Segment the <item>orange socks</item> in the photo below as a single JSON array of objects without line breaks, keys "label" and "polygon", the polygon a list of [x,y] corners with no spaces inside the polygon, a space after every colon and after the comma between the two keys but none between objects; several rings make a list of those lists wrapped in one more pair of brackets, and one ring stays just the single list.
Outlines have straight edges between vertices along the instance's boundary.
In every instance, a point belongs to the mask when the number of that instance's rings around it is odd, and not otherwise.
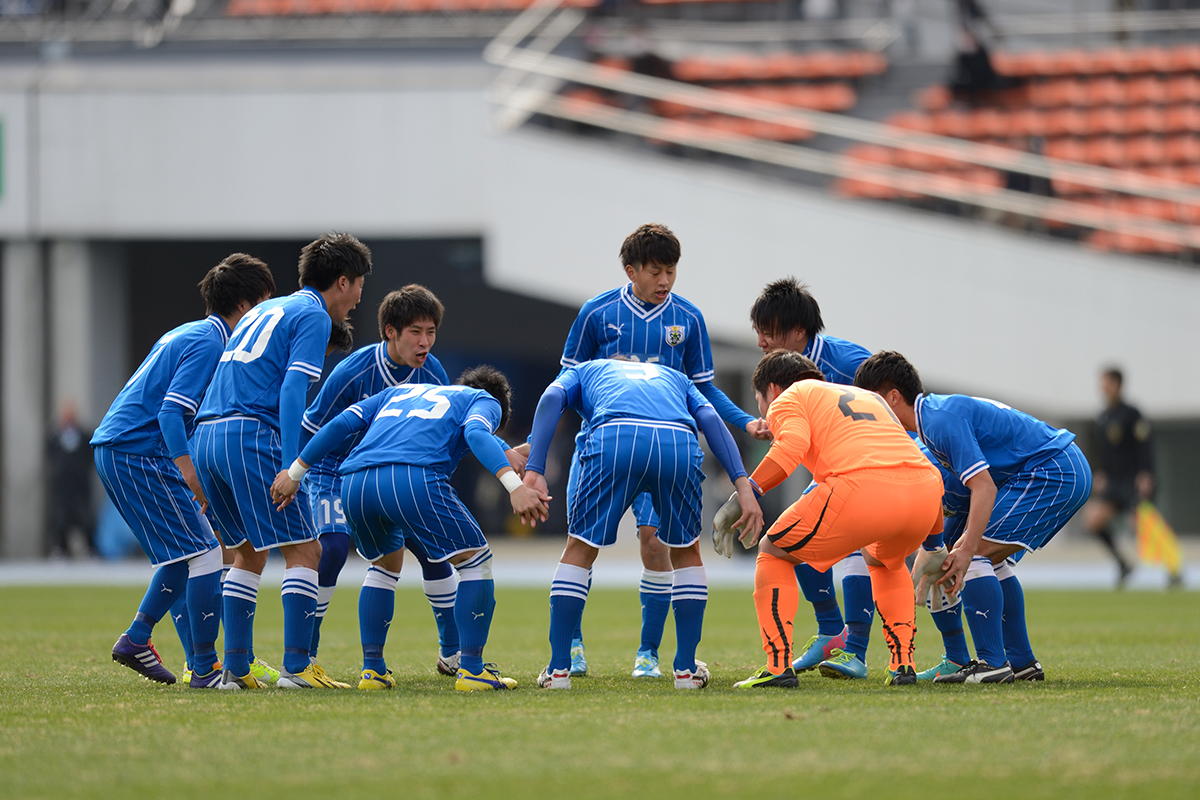
[{"label": "orange socks", "polygon": [[[792,664],[793,621],[798,609],[799,593],[794,567],[791,563],[765,553],[758,553],[756,564],[754,600],[763,643],[763,648],[768,657],[767,667],[774,676],[780,674]],[[910,620],[913,612],[912,590],[910,582]]]},{"label": "orange socks", "polygon": [[913,666],[913,653],[915,630],[915,597],[911,579],[902,565],[897,570],[884,567],[869,566],[873,594],[891,656],[890,669],[895,672],[902,665]]}]

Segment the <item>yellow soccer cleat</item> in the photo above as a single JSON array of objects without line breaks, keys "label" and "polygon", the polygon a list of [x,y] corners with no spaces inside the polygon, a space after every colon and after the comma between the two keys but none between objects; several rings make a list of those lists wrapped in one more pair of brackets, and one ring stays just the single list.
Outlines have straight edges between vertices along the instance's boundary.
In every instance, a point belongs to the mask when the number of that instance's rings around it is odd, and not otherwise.
[{"label": "yellow soccer cleat", "polygon": [[361,678],[357,687],[360,690],[376,690],[393,689],[395,686],[395,680],[390,670],[382,675],[371,669],[365,669],[361,674]]},{"label": "yellow soccer cleat", "polygon": [[255,658],[250,664],[250,672],[259,683],[276,683],[280,675],[280,671],[272,667],[259,658]]},{"label": "yellow soccer cleat", "polygon": [[345,689],[351,688],[349,684],[336,680],[331,678],[321,666],[315,662],[312,662],[311,667],[322,679],[333,685],[334,688]]},{"label": "yellow soccer cleat", "polygon": [[250,672],[243,676],[236,676],[229,670],[224,670],[219,688],[223,690],[237,690],[260,689],[267,688],[267,684],[260,682]]},{"label": "yellow soccer cleat", "polygon": [[471,673],[465,669],[460,668],[457,674],[455,690],[467,692],[472,691],[501,690],[516,689],[517,681],[511,678],[501,676],[495,666],[495,664],[485,664],[480,674]]},{"label": "yellow soccer cleat", "polygon": [[291,673],[285,669],[281,670],[279,679],[276,684],[280,688],[310,689],[317,688],[335,689],[342,688],[350,688],[348,684],[337,682],[329,678],[315,664],[311,664],[300,673]]}]

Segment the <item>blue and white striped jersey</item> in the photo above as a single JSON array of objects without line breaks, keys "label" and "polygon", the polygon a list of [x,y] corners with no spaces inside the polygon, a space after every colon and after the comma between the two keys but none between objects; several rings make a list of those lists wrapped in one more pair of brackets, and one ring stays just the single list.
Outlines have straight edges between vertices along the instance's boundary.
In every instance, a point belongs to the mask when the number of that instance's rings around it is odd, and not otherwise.
[{"label": "blue and white striped jersey", "polygon": [[502,412],[499,402],[484,390],[458,385],[407,384],[385,389],[372,397],[349,406],[344,413],[357,415],[368,427],[358,444],[342,463],[339,472],[343,475],[370,468],[394,464],[406,464],[452,474],[468,448],[465,430],[471,424],[479,424],[490,434],[494,434],[500,423]]},{"label": "blue and white striped jersey", "polygon": [[583,418],[583,435],[604,424],[620,419],[634,419],[669,423],[688,428],[694,433],[698,429],[693,415],[701,407],[711,405],[699,392],[692,381],[682,373],[661,365],[606,359],[587,362],[563,371],[551,385],[557,385],[565,391],[568,405]]},{"label": "blue and white striped jersey", "polygon": [[1035,463],[1068,447],[1076,437],[1068,430],[1054,428],[1046,423],[997,401],[960,395],[929,395],[916,398],[915,410],[919,438],[940,462],[964,484],[981,471],[988,470],[997,486],[1001,486],[1028,464]]},{"label": "blue and white striped jersey", "polygon": [[[424,366],[415,369],[404,365],[398,365],[388,357],[386,341],[359,349],[339,362],[325,380],[317,395],[304,414],[302,425],[309,434],[315,434],[328,422],[352,404],[368,398],[389,387],[410,384],[446,385],[450,382],[441,364],[432,353],[428,354]],[[349,438],[313,467],[312,472],[335,474],[343,459],[361,439],[361,433]]]},{"label": "blue and white striped jersey", "polygon": [[620,355],[642,362],[658,363],[683,373],[696,383],[711,382],[715,375],[708,333],[702,314],[693,304],[673,293],[662,303],[656,305],[641,301],[633,294],[632,283],[594,297],[583,305],[568,335],[560,362],[563,367],[571,367],[587,361]]},{"label": "blue and white striped jersey", "polygon": [[214,374],[211,385],[197,416],[199,420],[241,416],[253,418],[279,430],[279,396],[285,373],[297,370],[313,381],[320,379],[331,328],[331,321],[322,296],[310,287],[290,295],[265,301],[251,309],[234,329]]},{"label": "blue and white striped jersey", "polygon": [[[158,414],[164,403],[174,403],[182,408],[185,421],[194,424],[196,414],[230,335],[230,329],[220,316],[212,315],[204,319],[187,323],[172,330],[161,337],[113,402],[91,440],[91,446],[106,446],[121,452],[146,456],[170,457],[158,421]],[[187,433],[192,433],[189,423]]]},{"label": "blue and white striped jersey", "polygon": [[819,334],[810,338],[802,354],[812,360],[822,372],[828,382],[843,385],[853,385],[854,377],[858,368],[871,354],[866,348],[844,339]]}]

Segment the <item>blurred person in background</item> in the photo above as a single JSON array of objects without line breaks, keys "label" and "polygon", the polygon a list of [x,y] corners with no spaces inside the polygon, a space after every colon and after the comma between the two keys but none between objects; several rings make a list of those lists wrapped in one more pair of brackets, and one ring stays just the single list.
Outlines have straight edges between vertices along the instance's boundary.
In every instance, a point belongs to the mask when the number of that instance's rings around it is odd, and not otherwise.
[{"label": "blurred person in background", "polygon": [[[68,400],[60,407],[53,430],[47,441],[47,476],[46,489],[48,546],[50,556],[58,558],[68,557],[75,553],[90,555],[95,551],[92,540],[95,524],[91,494],[93,454],[89,442],[92,432],[81,427],[78,421],[74,403]],[[72,548],[71,535],[73,531],[79,532],[82,543]]]}]

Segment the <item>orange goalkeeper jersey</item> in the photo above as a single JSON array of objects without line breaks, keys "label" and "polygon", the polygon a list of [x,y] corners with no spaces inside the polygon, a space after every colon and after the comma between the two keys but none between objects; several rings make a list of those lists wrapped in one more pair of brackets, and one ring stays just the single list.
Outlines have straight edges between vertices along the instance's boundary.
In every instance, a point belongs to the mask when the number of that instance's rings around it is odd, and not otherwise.
[{"label": "orange goalkeeper jersey", "polygon": [[790,473],[800,464],[804,465],[819,483],[829,477],[857,470],[902,467],[936,469],[925,457],[880,396],[864,389],[814,380],[803,380],[792,385],[770,404],[766,418],[774,439],[767,457]]}]

